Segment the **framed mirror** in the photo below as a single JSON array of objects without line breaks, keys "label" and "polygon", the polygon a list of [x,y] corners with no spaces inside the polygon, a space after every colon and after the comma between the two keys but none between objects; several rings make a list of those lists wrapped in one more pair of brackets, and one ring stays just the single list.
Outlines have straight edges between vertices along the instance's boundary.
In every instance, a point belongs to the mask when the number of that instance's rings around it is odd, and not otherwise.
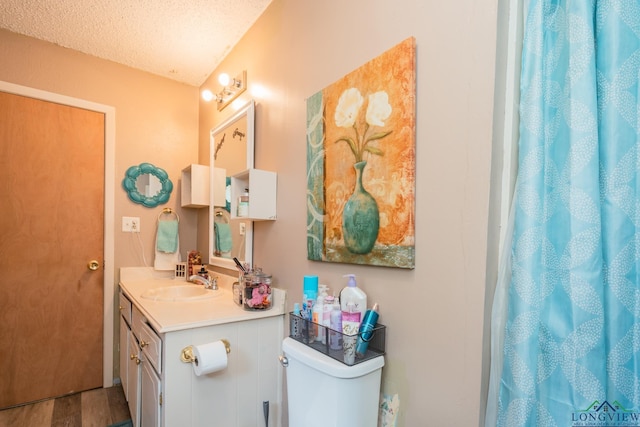
[{"label": "framed mirror", "polygon": [[143,206],[152,208],[164,203],[168,202],[173,188],[173,184],[169,178],[166,171],[149,163],[142,163],[139,165],[129,167],[125,173],[125,177],[122,182],[123,187],[127,193],[130,200]]},{"label": "framed mirror", "polygon": [[252,263],[253,239],[253,224],[251,220],[246,218],[232,218],[230,210],[230,177],[254,167],[254,134],[255,102],[251,100],[230,117],[212,130],[210,136],[210,168],[211,190],[209,216],[209,264],[229,269],[236,270],[234,257],[243,262]]}]

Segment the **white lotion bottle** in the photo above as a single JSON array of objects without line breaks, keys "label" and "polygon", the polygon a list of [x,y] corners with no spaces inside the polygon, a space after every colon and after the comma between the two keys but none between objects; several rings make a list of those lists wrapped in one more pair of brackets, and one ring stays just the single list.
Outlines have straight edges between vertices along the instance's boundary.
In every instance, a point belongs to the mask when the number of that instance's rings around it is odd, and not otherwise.
[{"label": "white lotion bottle", "polygon": [[[330,313],[332,309],[333,299],[334,297],[328,294],[328,289],[327,285],[321,284],[319,286],[319,298],[322,297],[323,305],[323,313],[319,323],[327,328],[331,327],[330,326]],[[324,339],[322,343],[327,343]]]},{"label": "white lotion bottle", "polygon": [[334,297],[329,295],[324,298],[323,311],[322,320],[322,324],[325,328],[325,339],[324,343],[326,344],[326,339],[330,336],[331,320],[331,313],[333,309]]},{"label": "white lotion bottle", "polygon": [[340,302],[342,312],[348,312],[348,304],[352,302],[354,310],[360,313],[360,320],[363,319],[367,310],[367,295],[361,288],[357,287],[356,278],[355,274],[348,274],[344,276],[349,278],[347,286],[340,291]]}]

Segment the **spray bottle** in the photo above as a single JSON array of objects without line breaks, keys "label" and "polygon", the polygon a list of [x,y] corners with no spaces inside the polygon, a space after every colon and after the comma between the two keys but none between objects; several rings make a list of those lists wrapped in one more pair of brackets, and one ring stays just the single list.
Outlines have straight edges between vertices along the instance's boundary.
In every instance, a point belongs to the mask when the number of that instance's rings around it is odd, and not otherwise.
[{"label": "spray bottle", "polygon": [[373,336],[373,330],[377,322],[379,316],[378,313],[378,304],[376,303],[373,308],[367,311],[364,318],[361,323],[359,329],[356,348],[356,356],[360,358],[364,357],[366,353],[369,343]]}]

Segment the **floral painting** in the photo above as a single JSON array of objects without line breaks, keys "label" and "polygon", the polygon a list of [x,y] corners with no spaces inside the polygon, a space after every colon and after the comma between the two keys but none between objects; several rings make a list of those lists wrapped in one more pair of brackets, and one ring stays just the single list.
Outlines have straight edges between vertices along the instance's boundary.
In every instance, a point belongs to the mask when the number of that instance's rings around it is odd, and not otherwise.
[{"label": "floral painting", "polygon": [[415,39],[409,38],[307,99],[307,240],[308,258],[312,260],[408,268],[414,268],[415,214]]}]

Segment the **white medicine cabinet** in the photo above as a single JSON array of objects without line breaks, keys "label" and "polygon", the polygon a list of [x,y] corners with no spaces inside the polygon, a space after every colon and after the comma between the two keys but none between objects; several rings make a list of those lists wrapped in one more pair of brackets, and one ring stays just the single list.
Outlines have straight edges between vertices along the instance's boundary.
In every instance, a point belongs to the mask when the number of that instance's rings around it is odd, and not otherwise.
[{"label": "white medicine cabinet", "polygon": [[[230,183],[231,187],[230,201],[231,219],[242,218],[255,221],[270,220],[276,220],[276,202],[277,178],[276,173],[272,172],[255,169],[248,169],[231,177]],[[248,214],[245,216],[238,216],[238,204],[239,198],[246,190],[248,190],[249,195]]]},{"label": "white medicine cabinet", "polygon": [[181,175],[181,206],[191,208],[201,208],[208,207],[210,203],[210,170],[209,166],[196,164],[191,164],[182,170]]}]

